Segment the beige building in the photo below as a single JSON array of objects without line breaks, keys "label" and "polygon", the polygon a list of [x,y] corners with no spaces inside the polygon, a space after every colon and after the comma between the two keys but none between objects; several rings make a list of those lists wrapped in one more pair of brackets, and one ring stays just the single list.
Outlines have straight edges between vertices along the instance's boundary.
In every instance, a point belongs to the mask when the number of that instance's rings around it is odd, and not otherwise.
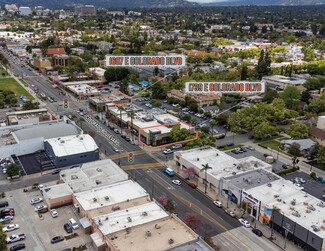
[{"label": "beige building", "polygon": [[48,121],[52,120],[52,117],[50,113],[48,113],[48,110],[44,108],[40,109],[36,109],[32,110],[20,111],[10,112],[6,113],[6,118],[8,126],[9,125],[15,125],[28,124],[41,122]]},{"label": "beige building", "polygon": [[45,58],[37,57],[38,58],[34,58],[34,67],[42,72],[42,73],[46,73],[46,69],[47,67],[51,67],[52,65],[51,61],[49,59]]},{"label": "beige building", "polygon": [[92,67],[94,68],[90,68],[85,71],[86,74],[95,78],[104,82],[106,81],[104,74],[105,74],[105,69],[98,67]]}]

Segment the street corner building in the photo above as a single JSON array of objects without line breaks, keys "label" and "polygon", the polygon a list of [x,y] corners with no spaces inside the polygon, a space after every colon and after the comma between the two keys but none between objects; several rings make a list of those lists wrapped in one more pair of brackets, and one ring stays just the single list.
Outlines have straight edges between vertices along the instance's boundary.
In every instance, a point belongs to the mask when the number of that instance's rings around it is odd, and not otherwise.
[{"label": "street corner building", "polygon": [[52,160],[56,167],[62,167],[77,164],[98,160],[99,158],[99,149],[93,138],[89,135],[85,134],[86,135],[75,135],[48,139],[44,141],[45,150]]}]

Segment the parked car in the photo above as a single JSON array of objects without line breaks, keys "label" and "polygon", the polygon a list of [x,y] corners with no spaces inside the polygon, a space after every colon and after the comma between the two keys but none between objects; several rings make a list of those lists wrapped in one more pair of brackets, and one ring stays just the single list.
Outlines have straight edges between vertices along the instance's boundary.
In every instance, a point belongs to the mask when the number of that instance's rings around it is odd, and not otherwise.
[{"label": "parked car", "polygon": [[172,183],[176,185],[179,185],[180,187],[181,183],[179,180],[172,180]]},{"label": "parked car", "polygon": [[180,144],[176,144],[172,146],[173,149],[177,149],[182,147],[182,144],[178,143]]},{"label": "parked car", "polygon": [[25,238],[25,234],[16,234],[9,236],[8,238],[7,236],[6,242],[7,244],[16,242],[22,240],[26,239]]},{"label": "parked car", "polygon": [[241,218],[238,220],[244,227],[249,228],[250,226],[250,225],[248,221]]},{"label": "parked car", "polygon": [[114,129],[114,131],[117,135],[118,134],[120,133],[118,129]]},{"label": "parked car", "polygon": [[249,137],[248,135],[248,139],[254,139],[254,135],[250,135]]},{"label": "parked car", "polygon": [[234,212],[230,210],[226,210],[225,212],[232,217],[235,217],[236,216]]},{"label": "parked car", "polygon": [[64,237],[62,236],[57,236],[55,237],[54,237],[51,239],[51,243],[54,244],[60,242],[64,240]]},{"label": "parked car", "polygon": [[252,151],[256,149],[255,148],[251,146],[249,146],[246,148]]},{"label": "parked car", "polygon": [[69,222],[71,226],[74,230],[79,228],[79,226],[77,222],[72,218],[69,220]]},{"label": "parked car", "polygon": [[2,210],[1,209],[0,216],[1,218],[6,217],[4,216],[10,215],[14,216],[15,214],[14,209],[12,208],[7,208]]},{"label": "parked car", "polygon": [[10,204],[6,201],[1,201],[0,204],[0,208],[2,207],[6,207]]},{"label": "parked car", "polygon": [[0,223],[7,222],[13,220],[14,217],[12,215],[8,215],[2,218],[0,218]]},{"label": "parked car", "polygon": [[71,226],[69,225],[71,224],[65,223],[64,225],[64,229],[65,229],[67,233],[72,233],[73,231]]},{"label": "parked car", "polygon": [[235,154],[239,154],[240,153],[237,149],[234,149],[230,151]]},{"label": "parked car", "polygon": [[169,154],[174,152],[174,150],[172,149],[167,149],[162,152],[165,154]]},{"label": "parked car", "polygon": [[262,236],[263,234],[261,230],[254,228],[253,230],[252,228],[252,232],[258,236]]},{"label": "parked car", "polygon": [[20,244],[15,245],[10,248],[10,251],[17,251],[23,249],[25,249],[26,246],[24,246],[26,245],[22,243]]},{"label": "parked car", "polygon": [[188,185],[194,189],[196,189],[196,184],[192,183],[188,183]]},{"label": "parked car", "polygon": [[219,134],[221,135],[217,135],[216,137],[217,141],[218,139],[222,139],[225,138],[225,134]]},{"label": "parked car", "polygon": [[17,224],[13,224],[9,225],[3,228],[2,231],[5,232],[9,232],[14,230],[19,229],[19,225]]},{"label": "parked car", "polygon": [[220,208],[222,207],[222,203],[219,201],[213,201],[213,204]]},{"label": "parked car", "polygon": [[41,205],[36,207],[35,206],[35,210],[36,212],[44,209],[48,207],[45,205]]},{"label": "parked car", "polygon": [[60,171],[61,170],[57,169],[53,171],[52,170],[52,175],[60,173]]},{"label": "parked car", "polygon": [[228,145],[226,146],[233,146],[235,144],[231,142],[226,144]]},{"label": "parked car", "polygon": [[290,168],[290,165],[284,164],[282,166],[283,169],[287,169]]},{"label": "parked car", "polygon": [[265,158],[271,155],[265,153],[264,156]]},{"label": "parked car", "polygon": [[54,218],[58,217],[58,213],[57,213],[56,209],[51,209],[50,212],[51,216]]},{"label": "parked car", "polygon": [[39,203],[43,201],[43,199],[39,197],[31,199],[31,202],[30,200],[31,205]]}]

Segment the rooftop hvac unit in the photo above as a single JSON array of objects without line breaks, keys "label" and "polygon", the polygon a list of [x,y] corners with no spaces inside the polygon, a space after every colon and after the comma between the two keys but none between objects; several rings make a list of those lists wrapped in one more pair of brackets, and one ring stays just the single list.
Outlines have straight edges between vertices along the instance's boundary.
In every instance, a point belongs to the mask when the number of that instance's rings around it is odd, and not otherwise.
[{"label": "rooftop hvac unit", "polygon": [[97,200],[97,198],[93,198],[93,202],[96,202]]},{"label": "rooftop hvac unit", "polygon": [[144,211],[143,213],[142,211],[142,216],[147,216],[148,215],[146,211]]},{"label": "rooftop hvac unit", "polygon": [[271,183],[267,183],[268,188],[269,187],[272,187],[272,184]]},{"label": "rooftop hvac unit", "polygon": [[148,238],[149,237],[151,236],[151,231],[147,230],[145,234]]},{"label": "rooftop hvac unit", "polygon": [[127,217],[127,221],[129,222],[133,222],[132,221],[131,217]]},{"label": "rooftop hvac unit", "polygon": [[169,244],[173,244],[174,242],[174,241],[171,237],[168,241]]},{"label": "rooftop hvac unit", "polygon": [[109,196],[105,196],[105,200],[108,201],[109,201]]},{"label": "rooftop hvac unit", "polygon": [[314,211],[316,210],[313,205],[309,204],[311,205],[307,206],[308,209]]},{"label": "rooftop hvac unit", "polygon": [[296,205],[296,199],[294,199],[291,201],[291,205]]}]

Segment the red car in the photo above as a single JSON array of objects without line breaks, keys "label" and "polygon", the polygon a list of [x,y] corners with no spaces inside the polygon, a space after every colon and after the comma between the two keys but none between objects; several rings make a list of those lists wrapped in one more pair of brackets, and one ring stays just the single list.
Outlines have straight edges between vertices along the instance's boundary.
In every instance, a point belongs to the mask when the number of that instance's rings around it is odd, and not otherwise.
[{"label": "red car", "polygon": [[194,189],[196,189],[196,184],[192,183],[188,183],[188,185]]}]

